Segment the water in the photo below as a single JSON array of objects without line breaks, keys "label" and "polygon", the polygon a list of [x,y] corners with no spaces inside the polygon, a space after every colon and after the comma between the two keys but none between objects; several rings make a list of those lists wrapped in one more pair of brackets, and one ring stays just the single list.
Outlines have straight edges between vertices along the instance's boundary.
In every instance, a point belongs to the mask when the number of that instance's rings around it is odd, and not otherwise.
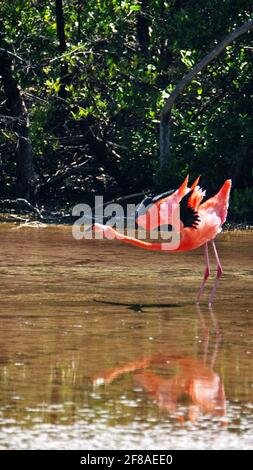
[{"label": "water", "polygon": [[[240,449],[253,447],[253,346],[252,253],[253,233],[225,233],[219,236],[218,247],[225,272],[220,284],[213,309],[209,310],[204,301],[198,310],[193,301],[203,273],[203,251],[176,254],[148,252],[113,241],[74,241],[70,227],[18,228],[14,225],[1,224],[0,230],[0,449],[7,449],[202,449],[223,448]],[[212,286],[210,280],[206,295]]]}]

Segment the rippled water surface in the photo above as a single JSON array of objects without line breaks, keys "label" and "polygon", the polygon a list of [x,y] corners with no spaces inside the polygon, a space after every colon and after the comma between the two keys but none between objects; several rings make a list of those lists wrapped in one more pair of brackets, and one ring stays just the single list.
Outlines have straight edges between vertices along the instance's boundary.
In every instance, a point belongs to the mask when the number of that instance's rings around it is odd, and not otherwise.
[{"label": "rippled water surface", "polygon": [[74,241],[70,227],[18,228],[14,225],[1,224],[0,232],[0,448],[23,449],[166,449],[253,448],[253,270],[252,259],[253,233],[225,233],[219,236],[218,247],[225,272],[220,284],[213,309],[209,310],[205,302],[197,309],[194,300],[203,272],[202,250],[179,254],[148,252],[113,241]]}]

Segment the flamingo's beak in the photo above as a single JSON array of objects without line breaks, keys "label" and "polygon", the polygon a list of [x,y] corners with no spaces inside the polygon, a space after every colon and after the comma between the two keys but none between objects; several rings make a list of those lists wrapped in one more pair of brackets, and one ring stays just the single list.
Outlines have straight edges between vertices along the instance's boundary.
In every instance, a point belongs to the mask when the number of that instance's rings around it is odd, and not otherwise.
[{"label": "flamingo's beak", "polygon": [[85,231],[85,232],[89,232],[93,231],[95,227],[94,228],[94,224],[90,225]]},{"label": "flamingo's beak", "polygon": [[111,227],[107,226],[106,226],[102,224],[98,223],[94,223],[85,230],[87,232],[95,232],[99,233],[104,232]]}]

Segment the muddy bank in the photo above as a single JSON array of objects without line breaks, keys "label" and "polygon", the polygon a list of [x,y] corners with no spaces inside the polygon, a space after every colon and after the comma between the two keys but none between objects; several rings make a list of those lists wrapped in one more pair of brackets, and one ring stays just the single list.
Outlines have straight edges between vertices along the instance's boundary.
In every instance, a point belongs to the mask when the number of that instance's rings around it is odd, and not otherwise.
[{"label": "muddy bank", "polygon": [[[36,226],[36,222],[47,224],[61,225],[63,224],[72,225],[77,219],[77,217],[72,215],[72,205],[55,208],[56,207],[36,207],[32,205],[25,199],[18,199],[14,200],[6,200],[0,201],[0,223],[14,222],[19,223],[28,224]],[[253,225],[246,222],[239,222],[229,221],[224,225],[223,230],[227,231],[246,230],[253,230]],[[119,202],[122,200],[128,199],[128,197],[124,197],[108,202]],[[91,222],[87,218],[87,223]]]}]

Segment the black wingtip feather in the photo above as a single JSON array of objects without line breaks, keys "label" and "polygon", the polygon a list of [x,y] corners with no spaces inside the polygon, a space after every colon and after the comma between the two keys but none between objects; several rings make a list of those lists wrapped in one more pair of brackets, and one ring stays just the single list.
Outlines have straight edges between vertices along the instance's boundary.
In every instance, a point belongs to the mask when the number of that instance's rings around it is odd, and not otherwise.
[{"label": "black wingtip feather", "polygon": [[180,203],[180,219],[184,225],[184,227],[187,227],[197,229],[200,221],[200,219],[197,211],[194,210],[189,204],[189,200],[193,192],[193,190],[191,190],[183,197]]}]

